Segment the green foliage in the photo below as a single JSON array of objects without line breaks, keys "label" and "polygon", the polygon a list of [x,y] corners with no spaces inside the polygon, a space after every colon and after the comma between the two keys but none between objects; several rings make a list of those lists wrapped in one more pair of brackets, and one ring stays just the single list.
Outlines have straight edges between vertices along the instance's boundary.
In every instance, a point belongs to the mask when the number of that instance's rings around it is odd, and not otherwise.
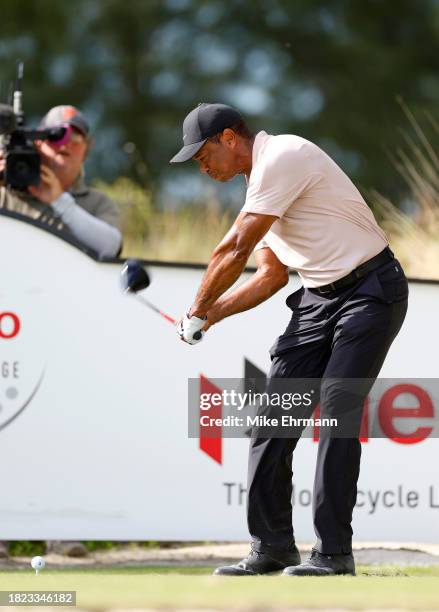
[{"label": "green foliage", "polygon": [[39,555],[44,555],[46,549],[46,545],[44,541],[10,541],[9,544],[9,554],[12,556],[27,556],[31,557]]},{"label": "green foliage", "polygon": [[82,541],[87,550],[90,552],[106,550],[110,550],[116,547],[118,543],[111,541],[107,541],[100,540],[96,541]]},{"label": "green foliage", "polygon": [[146,240],[150,231],[154,210],[150,191],[144,189],[131,179],[125,177],[121,177],[111,184],[107,184],[102,181],[96,181],[94,185],[96,188],[107,193],[118,205],[121,211],[123,235],[142,242]]},{"label": "green foliage", "polygon": [[[319,143],[360,184],[398,198],[404,188],[396,172],[382,171],[386,164],[384,148],[395,146],[395,127],[401,119],[395,96],[400,96],[416,111],[423,109],[437,114],[438,83],[437,74],[439,6],[436,0],[387,2],[341,0],[273,1],[251,0],[170,0],[166,2],[137,0],[78,0],[69,3],[50,0],[2,3],[0,66],[4,95],[17,57],[25,59],[25,108],[34,120],[55,104],[72,103],[84,108],[96,130],[97,142],[90,159],[91,174],[111,182],[122,173],[139,182],[159,189],[164,180],[174,180],[167,162],[181,143],[181,121],[188,111],[202,100],[230,102],[241,108],[253,127],[278,133],[295,132]],[[122,149],[127,142],[136,156]]]},{"label": "green foliage", "polygon": [[[46,541],[28,541],[22,540],[20,541],[9,541],[9,553],[11,557],[23,556],[30,557],[38,555],[44,555],[46,552]],[[143,548],[153,549],[158,548],[177,548],[183,545],[200,544],[200,542],[194,542],[162,541],[140,541],[129,543],[133,546],[139,546]],[[122,543],[118,541],[109,541],[100,540],[96,541],[82,541],[89,552],[110,550],[118,548]]]},{"label": "green foliage", "polygon": [[[143,542],[139,542],[136,544],[143,548],[153,549],[161,547],[160,546],[160,542],[156,541],[141,541]],[[133,545],[136,545],[134,542]]]},{"label": "green foliage", "polygon": [[[49,0],[30,0],[26,2],[6,2],[2,8],[0,58],[2,100],[14,75],[14,60],[19,57],[25,61],[25,108],[33,125],[53,104],[74,103],[84,110],[95,129],[96,142],[88,163],[91,176],[101,176],[105,182],[97,183],[119,202],[123,214],[124,254],[148,259],[205,262],[234,219],[202,186],[195,186],[196,173],[189,163],[171,169],[168,162],[181,144],[181,121],[188,111],[200,101],[221,101],[239,106],[254,130],[263,129],[273,133],[297,133],[316,142],[335,159],[364,192],[375,191],[371,203],[381,216],[397,253],[412,275],[437,277],[438,171],[436,151],[439,84],[437,77],[439,6],[437,0],[388,2],[340,0],[273,1],[251,0],[174,0],[160,1],[78,0],[72,3]],[[202,207],[188,206],[187,189],[181,189],[170,203],[172,208],[159,211],[154,204],[169,183],[188,180],[198,200],[208,200]],[[405,119],[396,98],[401,97],[417,118],[401,138],[397,129]],[[414,219],[400,210],[408,198],[417,209]],[[395,151],[393,167],[388,159],[387,150]]]}]

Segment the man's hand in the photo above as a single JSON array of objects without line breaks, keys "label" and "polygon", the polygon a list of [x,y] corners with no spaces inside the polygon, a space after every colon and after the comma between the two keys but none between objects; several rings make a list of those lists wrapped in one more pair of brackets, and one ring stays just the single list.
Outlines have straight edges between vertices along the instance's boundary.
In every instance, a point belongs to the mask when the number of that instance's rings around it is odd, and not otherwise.
[{"label": "man's hand", "polygon": [[40,183],[36,186],[29,186],[27,191],[43,203],[50,204],[56,200],[64,191],[59,179],[53,171],[47,165],[42,165],[40,173]]},{"label": "man's hand", "polygon": [[203,328],[206,322],[206,318],[200,318],[193,316],[190,317],[186,314],[177,324],[177,332],[182,340],[187,343],[192,345],[197,343],[201,341],[206,331]]}]

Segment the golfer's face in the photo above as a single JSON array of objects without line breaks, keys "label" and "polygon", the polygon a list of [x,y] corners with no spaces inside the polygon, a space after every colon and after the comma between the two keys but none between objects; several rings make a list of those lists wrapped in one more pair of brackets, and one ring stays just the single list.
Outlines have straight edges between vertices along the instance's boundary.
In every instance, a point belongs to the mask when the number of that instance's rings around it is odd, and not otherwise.
[{"label": "golfer's face", "polygon": [[221,143],[207,141],[193,159],[198,162],[200,171],[209,175],[212,179],[224,182],[230,180],[236,175],[237,171],[232,150]]}]

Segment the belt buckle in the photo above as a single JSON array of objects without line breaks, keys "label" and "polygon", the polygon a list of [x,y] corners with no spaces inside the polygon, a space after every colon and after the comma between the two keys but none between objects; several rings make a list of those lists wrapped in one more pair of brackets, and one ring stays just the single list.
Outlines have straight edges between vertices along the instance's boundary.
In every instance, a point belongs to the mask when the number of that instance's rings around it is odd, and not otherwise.
[{"label": "belt buckle", "polygon": [[324,294],[328,293],[336,289],[335,284],[336,283],[330,283],[326,285],[323,287],[327,287],[325,289],[321,288],[317,288],[319,292],[319,293]]}]

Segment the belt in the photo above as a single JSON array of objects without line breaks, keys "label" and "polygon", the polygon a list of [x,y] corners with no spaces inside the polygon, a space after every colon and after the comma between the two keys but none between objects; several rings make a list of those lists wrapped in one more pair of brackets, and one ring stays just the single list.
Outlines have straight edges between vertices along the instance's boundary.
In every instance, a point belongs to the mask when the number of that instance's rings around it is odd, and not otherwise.
[{"label": "belt", "polygon": [[319,293],[327,293],[339,289],[348,287],[352,285],[357,281],[373,270],[393,259],[394,259],[394,255],[390,248],[386,247],[385,249],[369,260],[361,264],[347,275],[332,283],[317,287],[309,288]]}]

